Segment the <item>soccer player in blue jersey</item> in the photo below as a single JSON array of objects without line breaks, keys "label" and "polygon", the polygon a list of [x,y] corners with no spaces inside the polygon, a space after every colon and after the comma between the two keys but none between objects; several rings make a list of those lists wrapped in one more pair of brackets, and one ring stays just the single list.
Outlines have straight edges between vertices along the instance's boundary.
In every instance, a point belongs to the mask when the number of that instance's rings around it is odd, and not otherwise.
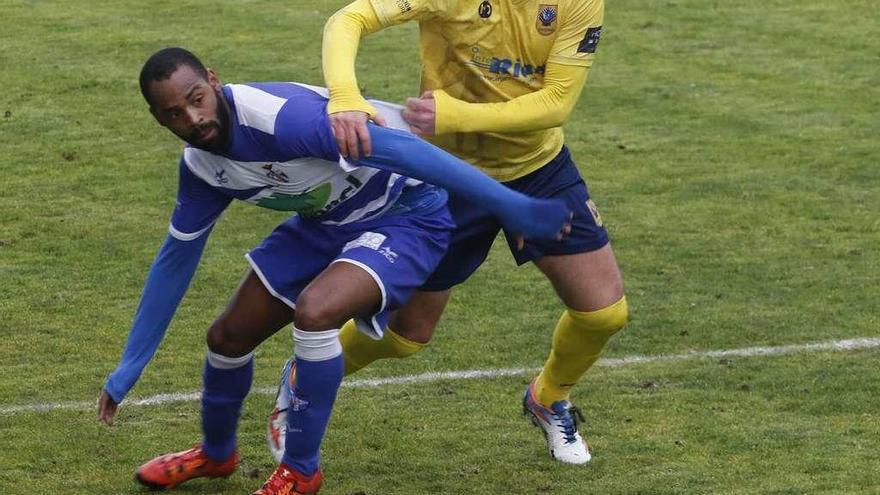
[{"label": "soccer player in blue jersey", "polygon": [[532,199],[504,188],[474,168],[409,133],[391,127],[404,125],[392,106],[378,102],[391,128],[370,125],[371,155],[351,163],[340,156],[326,112],[327,99],[319,89],[293,83],[221,84],[216,75],[185,49],[169,48],[153,54],[141,70],[140,87],[156,121],[187,142],[179,166],[179,190],[167,237],[151,267],[120,364],[109,377],[99,398],[99,419],[108,423],[156,350],[192,278],[213,225],[233,198],[267,208],[296,212],[246,256],[251,267],[226,309],[208,329],[201,412],[203,442],[190,450],[158,457],[140,467],[135,477],[152,488],[170,488],[194,477],[225,477],[237,467],[236,430],[242,403],[252,384],[254,348],[289,322],[294,324],[296,383],[288,393],[288,443],[281,463],[256,494],[316,494],[322,482],[318,452],[344,370],[338,328],[351,318],[365,334],[381,339],[390,312],[400,306],[425,281],[445,253],[453,226],[446,205],[446,190],[482,203],[513,231],[539,238],[560,238],[568,229],[569,210],[562,201]]}]

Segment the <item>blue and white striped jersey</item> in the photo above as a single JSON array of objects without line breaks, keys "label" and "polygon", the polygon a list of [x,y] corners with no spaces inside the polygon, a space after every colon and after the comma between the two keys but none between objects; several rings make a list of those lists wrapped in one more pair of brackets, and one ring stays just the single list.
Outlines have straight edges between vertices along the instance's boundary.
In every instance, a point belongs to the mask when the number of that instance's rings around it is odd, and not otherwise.
[{"label": "blue and white striped jersey", "polygon": [[[343,224],[370,219],[380,215],[392,206],[405,187],[421,183],[392,172],[370,167],[351,167],[338,153],[326,111],[326,89],[294,83],[253,83],[224,85],[223,94],[230,107],[231,138],[225,152],[210,152],[187,145],[180,161],[180,172],[177,202],[169,227],[170,234],[181,240],[193,240],[208,230],[233,199],[243,200],[266,208],[294,212],[330,224]],[[409,130],[400,116],[398,106],[373,100],[391,127]]]}]

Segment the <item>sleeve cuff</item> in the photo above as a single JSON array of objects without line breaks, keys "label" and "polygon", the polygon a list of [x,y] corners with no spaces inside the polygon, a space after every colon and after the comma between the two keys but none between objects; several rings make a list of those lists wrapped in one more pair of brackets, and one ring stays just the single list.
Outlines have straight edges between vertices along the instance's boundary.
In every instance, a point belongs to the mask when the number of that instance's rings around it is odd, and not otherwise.
[{"label": "sleeve cuff", "polygon": [[435,102],[435,134],[439,135],[457,132],[461,132],[459,122],[461,117],[462,103],[467,104],[448,95],[445,91],[439,89],[433,91],[433,95]]},{"label": "sleeve cuff", "polygon": [[346,97],[342,96],[338,97],[333,97],[332,94],[330,100],[327,106],[327,113],[330,114],[346,111],[361,111],[367,114],[371,117],[375,117],[378,113],[376,109],[362,97]]}]

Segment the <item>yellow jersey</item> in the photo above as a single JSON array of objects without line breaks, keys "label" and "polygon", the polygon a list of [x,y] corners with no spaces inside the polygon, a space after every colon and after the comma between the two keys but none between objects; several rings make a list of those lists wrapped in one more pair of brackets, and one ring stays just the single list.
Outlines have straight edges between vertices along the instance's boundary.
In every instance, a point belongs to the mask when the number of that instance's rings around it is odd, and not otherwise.
[{"label": "yellow jersey", "polygon": [[[419,21],[422,68],[421,91],[434,90],[469,103],[501,103],[543,89],[547,63],[590,68],[599,39],[604,11],[604,0],[419,0],[369,0],[380,22],[384,27],[412,20]],[[429,139],[435,144],[474,164],[498,180],[507,181],[526,175],[547,163],[559,152],[563,144],[563,132],[560,124],[529,131],[459,132],[444,134],[444,122],[454,120],[456,115],[444,114],[443,98],[437,98],[437,135]]]}]

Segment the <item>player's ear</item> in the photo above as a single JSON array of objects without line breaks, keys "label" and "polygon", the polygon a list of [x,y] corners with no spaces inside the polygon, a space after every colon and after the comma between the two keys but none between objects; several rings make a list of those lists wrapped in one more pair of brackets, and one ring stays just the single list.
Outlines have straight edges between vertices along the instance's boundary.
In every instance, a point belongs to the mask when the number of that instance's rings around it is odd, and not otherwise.
[{"label": "player's ear", "polygon": [[208,81],[209,83],[215,91],[219,91],[221,89],[222,85],[216,73],[213,69],[209,68],[207,69],[208,77]]}]

